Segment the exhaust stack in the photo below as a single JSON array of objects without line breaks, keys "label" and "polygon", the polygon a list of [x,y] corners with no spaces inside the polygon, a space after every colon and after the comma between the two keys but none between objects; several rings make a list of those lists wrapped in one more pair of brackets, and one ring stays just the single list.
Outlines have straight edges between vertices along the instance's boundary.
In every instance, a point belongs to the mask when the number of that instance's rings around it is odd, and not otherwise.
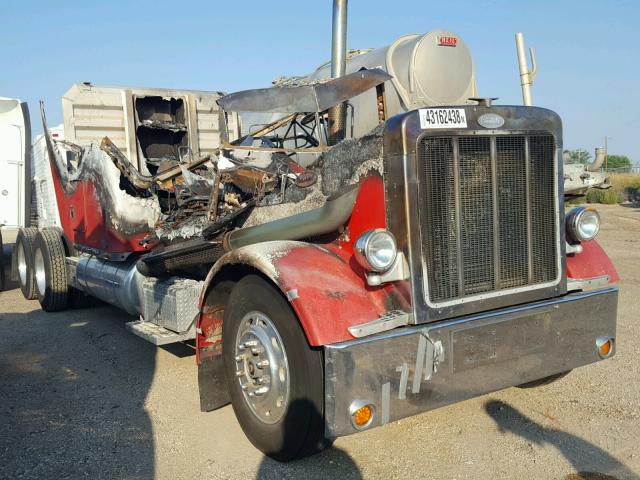
[{"label": "exhaust stack", "polygon": [[598,172],[602,166],[606,158],[607,154],[606,148],[598,147],[595,150],[595,160],[591,163],[585,165],[585,170],[591,172]]},{"label": "exhaust stack", "polygon": [[523,33],[519,32],[516,35],[516,44],[519,68],[521,89],[522,89],[523,103],[526,106],[532,106],[531,87],[535,79],[537,72],[537,66],[535,56],[534,48],[529,48],[529,52],[532,66],[531,70],[528,69],[527,58],[526,58]]},{"label": "exhaust stack", "polygon": [[[346,69],[347,37],[347,8],[348,0],[334,0],[333,5],[332,36],[331,77],[336,78],[343,76]],[[328,144],[333,145],[344,139],[346,127],[346,104],[343,103],[329,109],[329,117]]]}]

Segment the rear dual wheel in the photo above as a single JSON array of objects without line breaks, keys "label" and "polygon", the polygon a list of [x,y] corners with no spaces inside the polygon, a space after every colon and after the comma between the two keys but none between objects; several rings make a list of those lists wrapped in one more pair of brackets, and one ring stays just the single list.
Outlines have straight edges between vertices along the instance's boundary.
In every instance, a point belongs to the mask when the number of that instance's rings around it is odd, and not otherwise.
[{"label": "rear dual wheel", "polygon": [[323,358],[321,350],[311,348],[295,314],[279,290],[261,277],[250,275],[238,282],[231,294],[225,309],[223,333],[223,354],[228,387],[235,414],[244,432],[254,446],[270,457],[280,461],[287,461],[311,455],[325,448],[328,444],[324,437],[323,399]]},{"label": "rear dual wheel", "polygon": [[39,231],[35,238],[33,254],[33,272],[36,295],[43,310],[50,312],[63,310],[67,307],[69,300],[69,288],[68,284],[65,247],[60,230],[51,228]]},{"label": "rear dual wheel", "polygon": [[17,275],[21,291],[25,299],[30,300],[37,298],[35,289],[34,266],[33,259],[35,244],[35,239],[38,232],[37,228],[20,228],[16,239],[14,255],[16,263]]}]

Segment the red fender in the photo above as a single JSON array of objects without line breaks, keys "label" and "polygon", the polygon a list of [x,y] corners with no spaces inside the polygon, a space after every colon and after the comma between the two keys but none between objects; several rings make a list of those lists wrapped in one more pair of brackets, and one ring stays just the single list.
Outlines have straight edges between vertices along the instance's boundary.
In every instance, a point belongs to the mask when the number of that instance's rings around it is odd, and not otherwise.
[{"label": "red fender", "polygon": [[[262,243],[240,248],[228,253],[219,260],[207,277],[201,300],[204,309],[200,320],[201,330],[209,316],[204,313],[205,293],[225,266],[232,264],[242,264],[250,266],[269,278],[282,292],[289,301],[300,322],[310,344],[318,346],[349,340],[355,338],[348,332],[349,327],[377,319],[387,311],[406,306],[406,293],[392,283],[379,287],[369,287],[363,275],[355,270],[351,263],[352,253],[332,244],[324,246],[294,241],[276,241]],[[205,342],[198,342],[204,347]]]},{"label": "red fender", "polygon": [[582,252],[568,255],[566,259],[567,277],[574,279],[584,279],[600,277],[608,274],[610,284],[619,282],[619,276],[613,264],[608,256],[596,240],[581,242]]}]

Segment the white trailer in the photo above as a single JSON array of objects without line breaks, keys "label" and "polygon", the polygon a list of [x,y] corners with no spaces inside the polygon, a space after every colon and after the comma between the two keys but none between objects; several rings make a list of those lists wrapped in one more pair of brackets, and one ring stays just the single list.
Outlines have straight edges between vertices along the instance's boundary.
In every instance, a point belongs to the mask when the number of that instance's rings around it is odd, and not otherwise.
[{"label": "white trailer", "polygon": [[13,241],[16,233],[16,229],[29,226],[29,201],[31,194],[30,181],[30,156],[29,151],[31,139],[31,134],[27,104],[17,99],[0,97],[0,245],[0,290],[4,289],[5,277],[5,269],[9,252],[5,253],[3,243],[3,232],[6,240]]},{"label": "white trailer", "polygon": [[27,104],[17,99],[0,97],[0,226],[15,228],[28,226],[29,220],[29,201],[31,192],[30,182],[25,180],[30,178],[30,157],[29,153],[31,138],[31,134]]},{"label": "white trailer", "polygon": [[[212,153],[220,144],[221,137],[227,135],[221,128],[224,123],[221,119],[222,111],[215,101],[224,94],[220,92],[127,87],[123,86],[100,86],[86,82],[72,85],[62,98],[65,140],[81,146],[86,146],[92,143],[98,144],[106,135],[142,174],[154,174],[164,160],[178,160],[187,154],[195,158]],[[228,120],[229,135],[232,139],[238,136],[236,118],[231,116]]]}]

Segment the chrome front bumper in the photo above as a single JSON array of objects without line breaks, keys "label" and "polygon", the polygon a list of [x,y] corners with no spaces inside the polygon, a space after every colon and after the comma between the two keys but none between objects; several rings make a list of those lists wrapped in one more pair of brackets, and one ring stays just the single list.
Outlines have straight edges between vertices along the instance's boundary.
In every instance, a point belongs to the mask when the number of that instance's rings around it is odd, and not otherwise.
[{"label": "chrome front bumper", "polygon": [[615,286],[595,291],[574,293],[563,297],[435,323],[397,329],[383,334],[332,345],[325,346],[325,404],[326,436],[330,438],[356,433],[349,413],[352,402],[374,405],[374,417],[369,427],[382,425],[405,417],[487,393],[528,382],[601,360],[596,347],[596,339],[602,336],[615,338],[618,290]]}]

